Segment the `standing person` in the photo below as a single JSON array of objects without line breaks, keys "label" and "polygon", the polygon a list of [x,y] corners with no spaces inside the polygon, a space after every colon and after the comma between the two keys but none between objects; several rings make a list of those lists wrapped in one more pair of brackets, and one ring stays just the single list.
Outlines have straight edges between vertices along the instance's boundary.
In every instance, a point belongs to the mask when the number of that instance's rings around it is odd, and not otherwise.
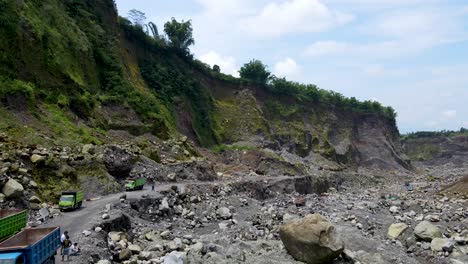
[{"label": "standing person", "polygon": [[152,188],[151,186],[153,192],[154,190],[155,192],[155,179],[153,178],[151,178],[151,182]]},{"label": "standing person", "polygon": [[61,235],[60,239],[61,245],[61,249],[60,253],[63,254],[64,246],[64,241],[68,235],[68,231],[63,231],[65,232]]},{"label": "standing person", "polygon": [[62,262],[63,261],[65,260],[65,256],[67,256],[67,261],[69,260],[70,252],[70,248],[72,244],[68,235],[66,235],[66,237],[64,241],[63,242]]}]

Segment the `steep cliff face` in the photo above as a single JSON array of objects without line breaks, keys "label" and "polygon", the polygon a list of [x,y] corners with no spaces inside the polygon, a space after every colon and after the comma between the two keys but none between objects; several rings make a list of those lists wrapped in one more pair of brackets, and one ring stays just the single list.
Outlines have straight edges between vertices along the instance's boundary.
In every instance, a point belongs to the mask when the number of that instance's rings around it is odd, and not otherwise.
[{"label": "steep cliff face", "polygon": [[398,131],[391,121],[374,114],[364,114],[341,110],[336,108],[299,102],[293,98],[284,96],[280,97],[272,95],[262,89],[250,87],[227,87],[211,82],[205,82],[215,100],[215,121],[219,127],[218,134],[223,143],[246,145],[271,149],[284,154],[284,158],[293,161],[297,160],[309,165],[314,164],[318,166],[326,164],[332,167],[347,166],[356,166],[377,167],[385,169],[409,168],[408,163],[401,158],[401,150],[398,137]]},{"label": "steep cliff face", "polygon": [[50,144],[98,143],[111,140],[113,134],[108,131],[123,130],[135,136],[150,133],[165,139],[184,134],[201,146],[210,147],[225,144],[252,149],[266,149],[279,155],[275,160],[305,165],[306,169],[321,166],[337,169],[362,166],[389,169],[411,168],[402,157],[398,131],[393,120],[377,113],[366,113],[343,109],[329,104],[304,102],[292,97],[274,95],[264,88],[251,85],[236,79],[211,74],[197,62],[182,56],[157,41],[149,41],[143,32],[119,20],[112,0],[76,0],[14,1],[0,0],[0,111],[4,117],[0,122],[0,130],[28,143]]},{"label": "steep cliff face", "polygon": [[442,166],[446,164],[451,163],[453,167],[468,167],[468,135],[456,135],[454,136],[433,136],[414,138],[410,138],[402,140],[402,145],[409,158],[414,161],[419,162],[427,166]]}]

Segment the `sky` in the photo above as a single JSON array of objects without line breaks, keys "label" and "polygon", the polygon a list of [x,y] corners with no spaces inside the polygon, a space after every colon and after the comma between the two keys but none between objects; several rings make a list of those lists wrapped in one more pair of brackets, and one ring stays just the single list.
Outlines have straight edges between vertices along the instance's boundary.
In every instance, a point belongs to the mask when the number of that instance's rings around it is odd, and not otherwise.
[{"label": "sky", "polygon": [[152,21],[162,33],[164,23],[173,17],[179,20],[192,20],[195,43],[191,50],[197,58],[211,65],[218,64],[223,72],[237,76],[240,67],[254,58],[263,61],[275,75],[299,82],[316,84],[321,88],[339,92],[348,97],[353,96],[361,100],[375,100],[394,108],[398,112],[397,123],[401,133],[447,129],[456,131],[461,127],[468,127],[468,0],[171,0],[116,0],[120,16],[126,17],[129,10],[136,9],[146,13],[147,22]]}]

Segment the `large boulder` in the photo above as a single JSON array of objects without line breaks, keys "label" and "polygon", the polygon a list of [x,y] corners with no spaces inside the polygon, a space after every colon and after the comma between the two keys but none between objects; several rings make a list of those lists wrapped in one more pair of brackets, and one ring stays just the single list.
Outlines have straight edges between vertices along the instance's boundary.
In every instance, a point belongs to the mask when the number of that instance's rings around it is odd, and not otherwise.
[{"label": "large boulder", "polygon": [[442,234],[439,228],[436,226],[427,221],[423,221],[417,225],[414,230],[414,233],[416,237],[422,240],[430,242],[431,241],[435,238],[442,238]]},{"label": "large boulder", "polygon": [[4,186],[2,190],[3,193],[5,194],[6,198],[16,198],[20,197],[23,193],[24,189],[22,185],[15,180],[14,179],[10,179]]},{"label": "large boulder", "polygon": [[409,226],[404,223],[393,223],[395,224],[391,224],[388,229],[388,237],[392,239],[395,239],[399,237],[408,227]]},{"label": "large boulder", "polygon": [[344,249],[344,244],[331,223],[325,218],[318,214],[311,214],[302,219],[292,221],[281,226],[279,233],[282,241],[289,254],[291,254],[296,260],[311,264],[320,264],[329,263],[334,259],[339,256]]},{"label": "large boulder", "polygon": [[222,219],[227,220],[231,218],[232,218],[232,213],[231,213],[229,208],[226,207],[222,207],[216,210],[218,211],[216,211],[217,215]]},{"label": "large boulder", "polygon": [[123,149],[117,146],[110,146],[105,150],[104,161],[106,167],[109,173],[113,176],[120,179],[127,178],[138,160],[138,158],[136,155],[125,149]]}]

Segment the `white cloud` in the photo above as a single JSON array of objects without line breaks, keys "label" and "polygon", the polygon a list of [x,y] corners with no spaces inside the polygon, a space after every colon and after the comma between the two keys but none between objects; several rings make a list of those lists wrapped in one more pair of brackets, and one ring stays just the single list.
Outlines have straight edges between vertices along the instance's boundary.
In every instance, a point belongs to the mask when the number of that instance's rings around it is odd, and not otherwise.
[{"label": "white cloud", "polygon": [[364,67],[364,72],[368,75],[374,77],[378,76],[382,76],[385,72],[384,66],[379,64],[372,64]]},{"label": "white cloud", "polygon": [[436,127],[441,123],[437,121],[427,121],[426,123],[425,121],[425,126],[432,128]]},{"label": "white cloud", "polygon": [[418,39],[422,38],[428,41],[448,41],[452,39],[458,39],[463,33],[464,29],[460,25],[455,11],[451,10],[425,8],[421,9],[415,9],[393,12],[384,15],[379,17],[375,20],[370,22],[364,29],[364,31],[375,35],[404,39]]},{"label": "white cloud", "polygon": [[468,4],[466,7],[465,5],[462,9],[462,14],[468,14]]},{"label": "white cloud", "polygon": [[468,121],[466,121],[462,123],[463,127],[466,127],[464,128],[468,127]]},{"label": "white cloud", "polygon": [[357,6],[360,8],[376,7],[385,8],[391,8],[407,6],[415,5],[423,3],[437,2],[439,0],[327,0],[326,2],[331,4],[335,4],[350,5]]},{"label": "white cloud", "polygon": [[292,59],[288,57],[283,60],[276,63],[274,67],[274,74],[279,77],[283,77],[294,78],[298,75],[299,71],[299,67],[297,63]]},{"label": "white cloud", "polygon": [[332,10],[319,0],[286,0],[288,1],[278,2],[276,1],[268,3],[258,14],[246,18],[242,20],[241,25],[244,30],[256,36],[265,37],[276,37],[290,33],[300,33],[321,32],[326,31],[334,27],[344,24],[354,19],[352,15],[334,10]]},{"label": "white cloud", "polygon": [[389,40],[391,41],[371,42],[360,44],[344,42],[328,41],[319,41],[312,44],[305,49],[305,54],[311,56],[331,56],[340,55],[348,57],[363,59],[364,58],[390,58],[398,56],[404,56],[418,53],[430,47],[428,43],[417,40],[405,41],[407,40]]},{"label": "white cloud", "polygon": [[305,54],[311,56],[321,56],[341,53],[345,51],[349,48],[347,43],[342,43],[334,41],[319,41],[314,43],[307,48],[306,49]]},{"label": "white cloud", "polygon": [[238,76],[238,71],[237,73],[238,67],[235,58],[231,56],[223,56],[214,51],[210,51],[210,52],[204,54],[200,56],[199,57],[200,60],[208,64],[212,67],[213,65],[217,65],[220,66],[222,72],[228,74],[230,74],[234,76]]},{"label": "white cloud", "polygon": [[[325,41],[317,41],[305,49],[305,54],[312,56],[316,56],[345,55],[349,57],[370,58],[389,58],[419,54],[429,49],[434,47],[451,43],[463,41],[468,39],[466,29],[462,28],[463,23],[460,22],[460,16],[458,11],[450,10],[435,10],[427,8],[423,9],[385,13],[385,15],[377,17],[375,20],[368,23],[357,32],[362,34],[361,38],[368,41],[364,43],[339,42],[331,40]],[[368,37],[376,37],[383,40],[378,40],[370,41]]]},{"label": "white cloud", "polygon": [[442,116],[446,118],[455,118],[457,115],[457,111],[455,110],[447,110],[443,112],[442,111]]}]

